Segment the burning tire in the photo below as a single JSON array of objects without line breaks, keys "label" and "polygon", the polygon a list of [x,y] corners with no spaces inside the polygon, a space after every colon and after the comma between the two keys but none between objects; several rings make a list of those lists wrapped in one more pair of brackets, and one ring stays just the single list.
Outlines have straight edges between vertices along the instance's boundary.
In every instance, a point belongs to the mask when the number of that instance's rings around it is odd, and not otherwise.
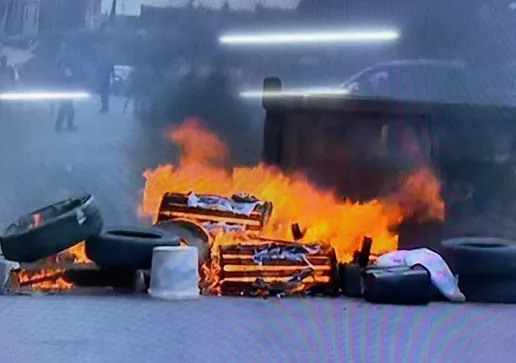
[{"label": "burning tire", "polygon": [[160,222],[155,226],[169,232],[177,236],[184,241],[187,245],[195,247],[198,249],[199,260],[199,264],[202,264],[209,256],[209,248],[210,236],[208,232],[199,225],[191,221],[185,220],[172,220]]},{"label": "burning tire", "polygon": [[21,217],[7,228],[0,243],[4,257],[9,260],[19,262],[33,262],[56,254],[73,246],[79,242],[99,233],[102,229],[103,223],[99,208],[95,205],[93,196],[89,195],[83,197],[71,199],[54,204],[28,214]]},{"label": "burning tire", "polygon": [[453,271],[461,276],[488,276],[513,277],[516,281],[516,242],[499,238],[485,237],[464,237],[444,240],[441,246],[441,253]]},{"label": "burning tire", "polygon": [[177,236],[156,228],[122,228],[120,229],[110,229],[103,232],[99,235],[93,237],[86,240],[85,249],[87,257],[101,267],[106,268],[127,268],[136,270],[141,269],[150,269],[151,265],[153,248],[160,246],[180,246],[180,238]]}]

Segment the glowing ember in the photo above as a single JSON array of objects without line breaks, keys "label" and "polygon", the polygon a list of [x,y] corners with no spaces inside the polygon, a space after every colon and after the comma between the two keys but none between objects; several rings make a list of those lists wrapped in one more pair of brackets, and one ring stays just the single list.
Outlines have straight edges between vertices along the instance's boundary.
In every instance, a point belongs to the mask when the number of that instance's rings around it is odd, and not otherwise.
[{"label": "glowing ember", "polygon": [[43,291],[50,291],[67,290],[71,289],[75,286],[63,278],[64,269],[46,269],[44,270],[31,271],[27,270],[21,270],[16,272],[16,284],[20,287],[28,287],[32,290]]},{"label": "glowing ember", "polygon": [[85,251],[85,243],[84,241],[75,245],[64,251],[60,254],[58,256],[62,254],[67,254],[65,255],[73,256],[73,261],[76,263],[80,263],[84,264],[88,263],[92,263],[93,262],[87,258]]},{"label": "glowing ember", "polygon": [[[261,164],[251,168],[235,168],[227,171],[224,164],[229,149],[213,134],[206,130],[198,119],[190,118],[168,133],[170,140],[180,148],[182,152],[178,165],[161,165],[153,170],[145,170],[144,175],[146,182],[141,210],[144,214],[152,216],[156,220],[162,196],[167,192],[210,194],[229,196],[236,193],[247,192],[259,198],[273,203],[273,214],[263,233],[264,237],[282,240],[292,240],[291,224],[297,223],[307,230],[300,242],[312,242],[316,241],[330,245],[335,249],[339,261],[348,261],[360,244],[364,235],[370,236],[373,240],[372,253],[379,254],[396,249],[398,237],[392,231],[402,220],[415,214],[422,218],[444,218],[444,205],[439,195],[439,183],[429,170],[423,169],[413,173],[400,183],[399,191],[392,195],[365,203],[339,200],[332,191],[319,189],[301,174],[287,175]],[[225,234],[216,237],[212,248],[224,244],[240,243],[242,237],[235,234]],[[217,272],[205,267],[204,272],[210,275]]]},{"label": "glowing ember", "polygon": [[83,241],[79,243],[57,254],[58,255],[51,256],[41,261],[47,265],[54,264],[58,264],[62,262],[77,263],[81,264],[88,263],[92,263],[87,257],[85,251],[85,242]]},{"label": "glowing ember", "polygon": [[59,291],[72,289],[75,285],[65,280],[64,275],[65,269],[60,266],[60,264],[67,263],[87,264],[92,262],[86,257],[84,241],[80,243],[54,256],[48,258],[41,261],[41,266],[51,266],[55,264],[57,268],[49,268],[39,269],[35,266],[34,269],[22,269],[14,271],[15,277],[15,284],[20,287],[26,287],[36,291]]}]

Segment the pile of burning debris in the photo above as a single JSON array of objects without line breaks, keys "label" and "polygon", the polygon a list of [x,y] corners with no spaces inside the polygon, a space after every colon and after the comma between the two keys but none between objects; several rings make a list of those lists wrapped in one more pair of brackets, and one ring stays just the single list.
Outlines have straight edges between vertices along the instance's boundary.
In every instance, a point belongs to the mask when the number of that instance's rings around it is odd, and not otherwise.
[{"label": "pile of burning debris", "polygon": [[204,293],[229,295],[308,294],[328,293],[336,278],[335,265],[353,260],[353,252],[359,249],[365,236],[369,236],[374,242],[372,253],[377,255],[398,249],[398,238],[395,227],[417,210],[417,215],[440,218],[445,210],[439,194],[439,184],[431,172],[417,171],[401,182],[400,188],[386,198],[359,203],[339,199],[333,191],[318,187],[302,174],[286,174],[262,164],[253,167],[227,168],[226,159],[228,151],[224,143],[202,125],[202,121],[192,118],[186,120],[167,135],[181,151],[178,165],[162,165],[143,173],[146,181],[141,208],[143,215],[152,217],[157,226],[172,221],[191,225],[190,229],[201,231],[208,246],[201,262],[200,285]]},{"label": "pile of burning debris", "polygon": [[7,228],[0,242],[4,259],[0,260],[0,277],[1,281],[0,292],[6,294],[56,293],[66,292],[85,293],[114,291],[123,292],[145,291],[142,285],[142,273],[132,269],[110,269],[96,264],[87,256],[88,244],[101,234],[103,223],[100,211],[91,195],[87,195],[56,203],[21,217]]},{"label": "pile of burning debris", "polygon": [[[165,245],[194,245],[201,251],[204,247],[209,253],[200,256],[200,288],[203,293],[236,296],[325,295],[338,293],[337,259],[333,247],[320,242],[300,242],[306,233],[297,223],[290,226],[292,237],[290,241],[262,237],[262,233],[273,211],[272,203],[260,200],[248,194],[236,194],[229,198],[213,195],[169,193],[163,196],[155,228],[102,231],[102,220],[91,196],[60,202],[23,217],[8,228],[1,242],[4,255],[2,292],[10,294],[54,293],[61,292],[88,293],[111,292],[128,293],[144,293],[149,286],[152,251],[154,247]],[[166,231],[171,222],[183,228],[201,232],[186,236]],[[128,254],[128,246],[138,249]]]},{"label": "pile of burning debris", "polygon": [[178,166],[166,165],[144,172],[146,181],[141,209],[146,216],[153,216],[154,226],[148,228],[104,229],[99,209],[90,196],[73,199],[55,204],[21,218],[9,227],[0,242],[5,259],[20,264],[4,277],[8,292],[40,291],[45,292],[107,290],[144,292],[148,287],[154,247],[163,246],[195,246],[199,252],[199,285],[201,292],[216,295],[249,296],[337,294],[339,289],[337,265],[352,260],[354,251],[358,249],[365,236],[371,237],[374,242],[372,253],[379,254],[397,249],[397,234],[392,230],[408,215],[413,215],[412,201],[417,201],[417,211],[423,205],[429,216],[441,216],[443,209],[439,194],[439,184],[426,173],[419,172],[411,175],[395,198],[358,203],[338,199],[332,191],[318,188],[302,175],[287,175],[262,165],[251,168],[236,168],[228,171],[221,161],[228,151],[216,136],[203,129],[193,120],[188,120],[171,132],[171,139],[183,152]]},{"label": "pile of burning debris", "polygon": [[41,293],[47,294],[64,293],[83,294],[130,293],[143,293],[147,287],[143,271],[136,271],[109,269],[104,269],[84,257],[84,241],[56,255],[33,263],[17,263],[2,261],[3,284],[0,288],[0,293],[11,295],[29,295]]},{"label": "pile of burning debris", "polygon": [[[149,281],[153,247],[165,245],[192,245],[211,252],[200,257],[200,285],[203,292],[228,295],[263,296],[285,294],[311,294],[334,293],[335,255],[332,249],[316,243],[307,244],[262,238],[261,233],[272,213],[272,204],[246,194],[234,195],[230,198],[208,195],[170,193],[163,196],[156,227],[143,229],[103,230],[102,216],[91,195],[54,204],[22,217],[8,228],[1,242],[2,250],[5,258],[2,262],[3,283],[0,290],[5,294],[20,294],[69,292],[80,293],[119,292],[144,293],[149,286]],[[172,222],[182,229],[201,233],[188,235],[167,231]],[[300,239],[303,235],[298,225],[292,225],[293,239]]]}]

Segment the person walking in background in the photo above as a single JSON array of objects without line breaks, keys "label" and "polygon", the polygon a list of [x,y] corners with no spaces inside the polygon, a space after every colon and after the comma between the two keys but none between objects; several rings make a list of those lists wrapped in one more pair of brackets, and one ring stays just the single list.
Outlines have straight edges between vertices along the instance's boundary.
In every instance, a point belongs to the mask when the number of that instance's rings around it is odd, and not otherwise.
[{"label": "person walking in background", "polygon": [[101,105],[100,114],[106,114],[109,110],[109,100],[111,88],[111,81],[114,75],[114,66],[110,63],[107,62],[100,65],[97,71],[100,98],[101,100]]},{"label": "person walking in background", "polygon": [[[0,92],[11,92],[15,91],[18,80],[18,75],[14,67],[8,64],[8,59],[6,55],[0,55]],[[0,111],[3,115],[10,114],[11,110],[6,103],[0,104]]]},{"label": "person walking in background", "polygon": [[[68,131],[75,131],[76,127],[74,122],[75,118],[75,108],[74,103],[72,99],[65,99],[59,101],[58,105],[57,116],[55,124],[55,132],[62,132],[63,123],[66,121]],[[58,74],[60,83],[63,88],[63,91],[72,90],[75,81],[73,76],[71,67],[65,63],[61,63],[57,66],[59,67]]]}]

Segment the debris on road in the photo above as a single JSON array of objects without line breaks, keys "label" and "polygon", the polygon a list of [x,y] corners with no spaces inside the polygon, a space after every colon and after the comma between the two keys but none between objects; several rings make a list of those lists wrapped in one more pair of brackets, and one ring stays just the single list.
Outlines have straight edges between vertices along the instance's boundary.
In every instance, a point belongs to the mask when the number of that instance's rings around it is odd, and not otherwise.
[{"label": "debris on road", "polygon": [[[137,277],[138,271],[131,269],[103,269],[91,262],[80,259],[72,251],[68,250],[59,254],[52,259],[48,258],[34,263],[23,263],[19,264],[4,260],[0,260],[0,270],[3,283],[0,289],[1,294],[13,295],[49,294],[62,293],[85,294],[128,293],[143,293],[147,288],[137,284]],[[79,245],[84,251],[84,243]]]},{"label": "debris on road", "polygon": [[363,238],[361,249],[354,252],[353,260],[349,263],[339,264],[339,271],[340,287],[343,294],[349,297],[363,297],[363,277],[365,269],[371,264],[371,255],[372,239],[367,236]]},{"label": "debris on road", "polygon": [[425,248],[410,250],[401,250],[390,252],[379,257],[375,264],[376,267],[384,268],[405,266],[411,268],[418,265],[423,266],[429,273],[432,284],[446,297],[451,301],[456,302],[464,302],[466,298],[459,288],[458,283],[458,278],[454,276],[452,272],[442,257],[435,252]]},{"label": "debris on road", "polygon": [[468,301],[490,303],[516,303],[516,263],[516,241],[492,237],[457,237],[441,241],[441,252],[455,274],[460,276],[458,283],[460,289],[465,295]]},{"label": "debris on road", "polygon": [[0,240],[2,252],[6,259],[18,262],[34,262],[56,254],[73,246],[100,232],[103,226],[103,221],[99,209],[95,203],[94,197],[90,195],[74,198],[53,204],[23,216],[9,226]]},{"label": "debris on road", "polygon": [[210,252],[209,250],[212,238],[208,229],[204,225],[200,225],[188,219],[175,219],[173,220],[163,221],[156,224],[155,227],[162,229],[179,238],[180,238],[182,245],[197,247],[198,251],[199,265],[202,265],[209,257]]},{"label": "debris on road", "polygon": [[85,246],[85,250],[87,257],[99,266],[106,268],[125,268],[137,270],[149,270],[151,267],[153,248],[161,246],[180,246],[180,238],[176,235],[170,233],[162,229],[154,227],[146,228],[110,228],[95,236],[90,237],[86,242]]},{"label": "debris on road", "polygon": [[252,238],[235,245],[223,245],[219,247],[215,257],[219,264],[218,270],[220,271],[215,284],[210,287],[222,295],[243,296],[308,295],[316,295],[323,294],[334,295],[338,292],[335,283],[335,272],[336,261],[334,251],[330,248],[325,249],[319,244],[305,244],[256,238]]},{"label": "debris on road", "polygon": [[229,229],[237,225],[240,230],[255,232],[260,232],[269,219],[272,212],[272,203],[264,201],[256,201],[249,196],[244,200],[242,195],[229,198],[221,196],[196,194],[191,192],[186,194],[176,193],[167,193],[163,195],[158,214],[157,222],[176,219],[187,220],[191,220],[206,227],[221,227],[225,226]]},{"label": "debris on road", "polygon": [[162,246],[154,248],[153,252],[150,285],[148,292],[150,296],[157,298],[169,300],[185,300],[198,298],[200,294],[198,282],[198,253],[197,248],[188,246],[182,247]]},{"label": "debris on road", "polygon": [[[337,264],[336,251],[330,243],[307,240],[317,227],[303,228],[297,222],[282,227],[291,234],[285,239],[266,237],[273,208],[272,203],[260,200],[249,193],[234,194],[230,197],[189,193],[166,193],[162,198],[155,226],[147,228],[123,228],[102,230],[103,224],[100,212],[91,195],[62,201],[25,215],[9,226],[0,242],[6,260],[0,261],[3,282],[0,289],[3,294],[55,293],[59,292],[94,293],[110,291],[120,293],[144,293],[150,287],[154,296],[176,299],[196,297],[199,292],[232,296],[286,296],[343,295],[363,298],[367,301],[376,303],[427,304],[432,298],[432,285],[451,301],[464,302],[465,298],[458,286],[458,280],[440,255],[426,248],[392,251],[379,256],[373,255],[373,239],[364,235],[361,250],[354,253],[351,262]],[[487,251],[503,259],[500,251],[512,250],[512,246],[492,240],[469,242],[442,242],[449,253],[462,258],[460,266],[465,272],[464,286],[470,286],[472,291],[492,291],[486,286],[495,286],[492,281],[473,286],[485,286],[484,290],[471,287],[468,271],[477,271],[478,266],[467,266],[463,260],[469,250],[476,252],[472,256],[478,259]],[[489,269],[493,278],[499,269]],[[482,299],[472,293],[473,299]]]},{"label": "debris on road", "polygon": [[365,271],[364,276],[364,290],[363,294],[365,301],[373,303],[411,305],[425,305],[429,303],[431,299],[431,282],[428,271],[420,265],[416,265],[412,267],[405,266],[386,268],[372,268]]}]

